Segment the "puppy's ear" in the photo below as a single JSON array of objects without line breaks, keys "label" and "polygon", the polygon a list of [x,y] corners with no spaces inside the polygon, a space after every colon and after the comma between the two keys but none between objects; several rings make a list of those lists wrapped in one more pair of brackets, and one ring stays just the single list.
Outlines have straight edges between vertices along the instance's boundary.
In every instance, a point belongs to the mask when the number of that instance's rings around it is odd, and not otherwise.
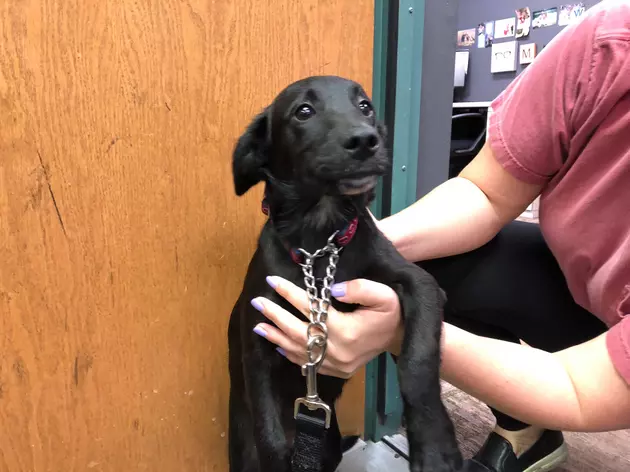
[{"label": "puppy's ear", "polygon": [[256,116],[244,133],[237,141],[233,154],[232,166],[235,192],[239,197],[263,179],[264,175],[262,171],[264,166],[268,163],[269,137],[269,125],[268,108]]}]

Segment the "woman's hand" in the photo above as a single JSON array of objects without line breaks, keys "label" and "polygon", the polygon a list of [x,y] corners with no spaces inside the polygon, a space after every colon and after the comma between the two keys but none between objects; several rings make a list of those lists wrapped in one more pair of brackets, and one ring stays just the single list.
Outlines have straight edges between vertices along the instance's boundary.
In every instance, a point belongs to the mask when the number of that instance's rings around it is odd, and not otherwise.
[{"label": "woman's hand", "polygon": [[[376,356],[387,350],[398,351],[402,337],[402,328],[398,296],[390,287],[370,280],[358,279],[335,285],[331,288],[331,296],[342,302],[362,305],[351,313],[340,313],[331,306],[328,311],[328,341],[326,357],[320,369],[320,373],[347,379]],[[259,297],[252,300],[252,305],[278,327],[264,323],[258,324],[253,331],[277,345],[279,353],[298,365],[303,365],[306,361],[306,339],[307,323],[264,297]],[[310,313],[308,299],[305,291],[292,283],[279,277],[271,276],[266,279],[272,288],[308,318]]]}]

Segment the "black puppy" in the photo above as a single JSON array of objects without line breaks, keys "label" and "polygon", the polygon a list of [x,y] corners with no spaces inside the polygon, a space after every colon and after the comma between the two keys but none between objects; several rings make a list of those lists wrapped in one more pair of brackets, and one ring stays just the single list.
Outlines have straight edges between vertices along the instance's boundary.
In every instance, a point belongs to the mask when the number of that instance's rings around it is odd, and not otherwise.
[{"label": "black puppy", "polygon": [[[277,295],[265,282],[266,275],[277,275],[304,287],[303,273],[294,249],[303,248],[311,253],[325,246],[331,234],[355,224],[351,241],[341,250],[335,283],[364,277],[389,285],[399,296],[405,328],[402,350],[397,363],[410,449],[411,471],[456,471],[462,468],[462,459],[456,443],[453,426],[441,401],[439,380],[441,323],[444,297],[435,280],[428,274],[403,258],[377,228],[366,209],[373,198],[377,177],[389,171],[390,163],[385,147],[385,127],[377,121],[370,100],[359,84],[339,77],[319,76],[304,79],[290,85],[255,119],[238,141],[233,154],[233,173],[236,194],[240,196],[259,181],[264,181],[269,218],[261,233],[257,249],[250,263],[242,292],[232,312],[229,328],[229,368],[231,376],[229,442],[231,472],[288,472],[295,431],[294,401],[305,394],[305,380],[299,368],[278,354],[273,345],[253,332],[254,325],[267,320],[249,304],[254,297],[265,296],[300,316],[295,309]],[[341,439],[333,405],[342,392],[344,380],[318,375],[320,398],[333,408],[332,423],[328,433],[323,471],[334,472],[341,459]],[[323,257],[315,268],[316,277],[323,275],[328,257]],[[345,312],[353,308],[333,301],[333,306]]]}]

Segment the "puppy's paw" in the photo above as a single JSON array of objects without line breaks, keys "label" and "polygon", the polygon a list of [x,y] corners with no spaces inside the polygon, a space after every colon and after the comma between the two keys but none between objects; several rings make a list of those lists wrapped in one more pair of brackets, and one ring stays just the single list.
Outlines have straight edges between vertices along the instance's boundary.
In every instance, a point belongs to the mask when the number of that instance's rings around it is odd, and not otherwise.
[{"label": "puppy's paw", "polygon": [[411,472],[464,472],[464,465],[460,454],[458,450],[445,450],[444,445],[435,445],[431,446],[425,445],[422,449],[422,451],[417,460],[412,459],[410,466]]}]

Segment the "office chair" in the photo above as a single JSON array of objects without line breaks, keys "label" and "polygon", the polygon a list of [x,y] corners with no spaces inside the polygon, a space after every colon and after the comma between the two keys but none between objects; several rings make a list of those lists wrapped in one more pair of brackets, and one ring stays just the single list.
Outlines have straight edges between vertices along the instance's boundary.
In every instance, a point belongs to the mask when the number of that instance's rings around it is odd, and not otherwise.
[{"label": "office chair", "polygon": [[486,116],[481,113],[464,113],[452,116],[451,142],[449,166],[449,178],[457,176],[475,156],[484,145],[486,136]]}]

